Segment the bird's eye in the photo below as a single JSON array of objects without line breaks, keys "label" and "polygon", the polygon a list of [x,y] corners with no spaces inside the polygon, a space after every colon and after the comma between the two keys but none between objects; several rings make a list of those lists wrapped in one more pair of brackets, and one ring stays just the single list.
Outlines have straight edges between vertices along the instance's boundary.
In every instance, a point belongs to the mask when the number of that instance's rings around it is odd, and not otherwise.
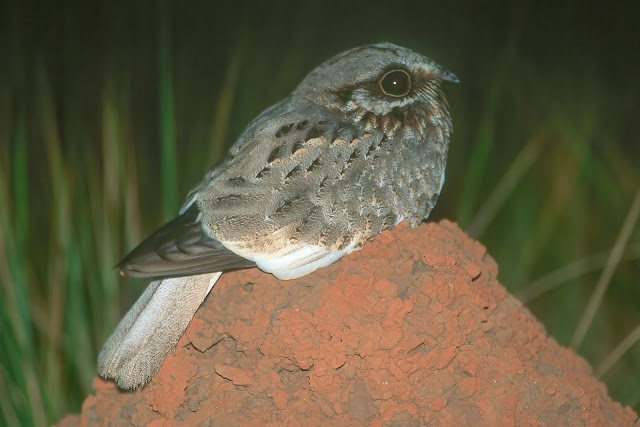
[{"label": "bird's eye", "polygon": [[406,71],[400,70],[392,70],[383,75],[379,82],[380,87],[385,94],[394,97],[401,97],[407,95],[411,88],[411,77]]}]

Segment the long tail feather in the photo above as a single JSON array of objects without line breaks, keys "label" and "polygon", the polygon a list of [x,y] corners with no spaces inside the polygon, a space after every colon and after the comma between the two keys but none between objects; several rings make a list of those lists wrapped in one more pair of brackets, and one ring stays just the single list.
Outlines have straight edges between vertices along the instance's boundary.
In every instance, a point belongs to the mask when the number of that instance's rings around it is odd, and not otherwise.
[{"label": "long tail feather", "polygon": [[200,275],[175,278],[168,278],[152,282],[119,324],[100,352],[98,359],[98,372],[102,377],[115,379],[121,389],[135,389],[146,384],[158,371],[166,356],[175,349],[176,344],[190,322],[193,316],[222,273],[210,273]]}]

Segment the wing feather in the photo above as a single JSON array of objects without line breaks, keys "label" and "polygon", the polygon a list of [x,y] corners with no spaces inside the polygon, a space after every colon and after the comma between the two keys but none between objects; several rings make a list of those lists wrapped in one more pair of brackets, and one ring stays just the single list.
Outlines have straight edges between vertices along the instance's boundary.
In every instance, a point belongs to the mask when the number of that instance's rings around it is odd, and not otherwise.
[{"label": "wing feather", "polygon": [[122,275],[133,277],[153,277],[157,278],[183,276],[213,272],[220,272],[255,267],[255,263],[238,255],[226,248],[218,241],[207,236],[198,220],[199,210],[196,204],[192,204],[187,210],[155,232],[134,249],[117,265]]}]

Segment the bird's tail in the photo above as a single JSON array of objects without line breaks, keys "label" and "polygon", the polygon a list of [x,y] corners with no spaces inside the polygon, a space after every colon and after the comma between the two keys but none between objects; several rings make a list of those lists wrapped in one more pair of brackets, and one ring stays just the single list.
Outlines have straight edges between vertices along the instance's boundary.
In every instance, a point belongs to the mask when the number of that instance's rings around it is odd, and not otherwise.
[{"label": "bird's tail", "polygon": [[211,273],[185,277],[160,279],[152,282],[119,324],[102,349],[98,358],[98,374],[105,378],[113,378],[121,389],[135,389],[146,384],[157,372],[168,354],[174,350],[177,343],[197,310],[222,273]]}]

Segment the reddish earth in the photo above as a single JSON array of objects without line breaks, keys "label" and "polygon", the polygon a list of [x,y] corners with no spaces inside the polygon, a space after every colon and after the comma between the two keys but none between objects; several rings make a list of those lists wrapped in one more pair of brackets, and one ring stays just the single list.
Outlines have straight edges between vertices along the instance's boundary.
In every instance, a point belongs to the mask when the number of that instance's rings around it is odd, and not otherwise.
[{"label": "reddish earth", "polygon": [[66,417],[60,425],[193,425],[197,426],[272,425],[362,425],[385,426],[440,425],[504,426],[517,425],[581,426],[630,425],[638,421],[635,412],[611,400],[604,385],[593,377],[588,363],[547,336],[541,324],[497,282],[497,265],[482,245],[469,239],[455,224],[444,221],[411,229],[402,226],[385,233],[359,251],[329,267],[294,281],[280,281],[255,269],[226,274],[217,283],[172,354],[149,385],[135,392],[120,392],[113,383],[96,377],[94,384],[96,394],[86,398],[80,415]]}]

